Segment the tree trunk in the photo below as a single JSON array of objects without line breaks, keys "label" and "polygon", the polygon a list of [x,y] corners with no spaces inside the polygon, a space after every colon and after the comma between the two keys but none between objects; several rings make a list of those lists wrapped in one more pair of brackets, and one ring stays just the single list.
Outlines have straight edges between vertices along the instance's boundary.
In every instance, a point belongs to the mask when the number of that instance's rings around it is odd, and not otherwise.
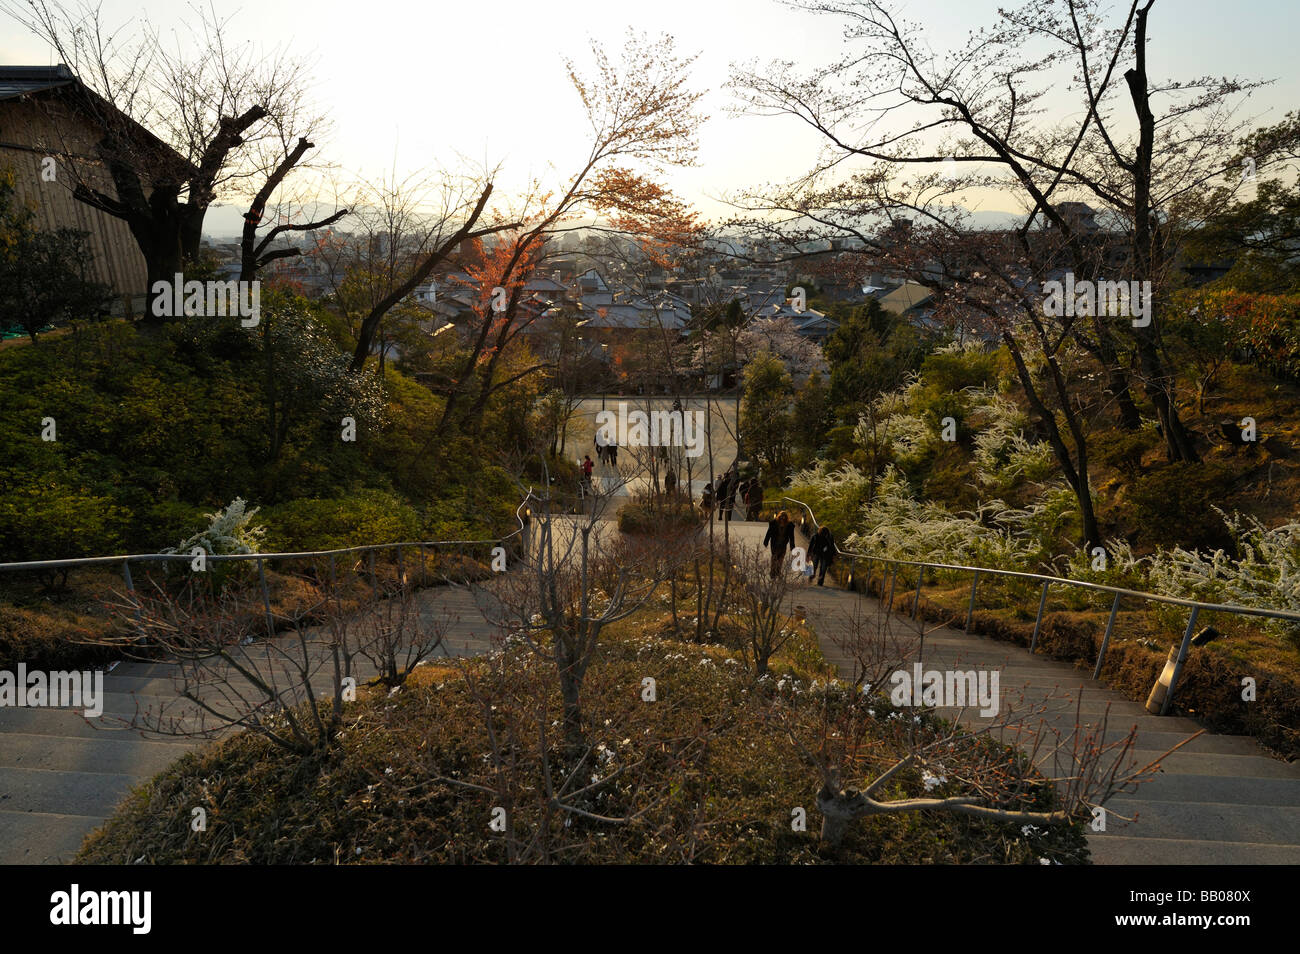
[{"label": "tree trunk", "polygon": [[1105,369],[1108,383],[1107,388],[1115,399],[1117,408],[1119,426],[1125,431],[1137,431],[1141,425],[1141,418],[1132,396],[1128,375],[1124,367],[1120,363],[1113,338],[1103,322],[1097,322],[1095,326],[1097,330],[1098,356]]},{"label": "tree trunk", "polygon": [[[142,228],[148,232],[147,239],[138,241],[146,258],[147,276],[146,299],[142,321],[149,323],[161,323],[165,315],[173,310],[173,304],[165,299],[173,299],[172,287],[177,274],[183,274],[179,237],[176,232],[150,223]],[[159,282],[167,283],[161,292],[155,292],[155,285]]]},{"label": "tree trunk", "polygon": [[[1150,104],[1146,56],[1148,15],[1151,6],[1150,2],[1135,13],[1135,66],[1124,73],[1139,125],[1139,142],[1133,165],[1134,193],[1133,207],[1136,278],[1140,281],[1152,281],[1156,270],[1153,266],[1155,248],[1160,239],[1160,227],[1151,207],[1155,120]],[[1158,351],[1156,311],[1154,302],[1148,300],[1149,324],[1135,330],[1139,363],[1144,379],[1144,390],[1155,405],[1170,461],[1199,462],[1199,457],[1179,416],[1173,391],[1172,380]]]},{"label": "tree trunk", "polygon": [[565,745],[571,759],[575,760],[580,756],[585,741],[582,726],[582,717],[580,699],[580,679],[577,675],[576,666],[571,660],[559,667],[563,708],[562,722]]},{"label": "tree trunk", "polygon": [[1200,462],[1200,457],[1193,444],[1191,436],[1183,424],[1177,409],[1171,378],[1159,356],[1154,341],[1148,336],[1140,335],[1138,352],[1144,377],[1144,390],[1155,407],[1165,442],[1168,459],[1172,462],[1180,461],[1195,463]]},{"label": "tree trunk", "polygon": [[1081,430],[1069,406],[1069,395],[1064,389],[1064,383],[1053,362],[1049,359],[1064,414],[1075,438],[1078,460],[1071,455],[1064,441],[1054,415],[1038,393],[1032,377],[1013,335],[1004,332],[1003,338],[1013,359],[1022,386],[1031,405],[1048,433],[1049,442],[1066,479],[1076,496],[1081,515],[1083,544],[1085,551],[1101,543],[1101,535],[1091,499],[1087,468],[1087,453]]},{"label": "tree trunk", "polygon": [[833,791],[829,785],[824,785],[817,795],[817,807],[823,817],[820,839],[821,848],[834,852],[838,850],[851,823],[859,816],[862,799],[857,791],[852,789],[841,792]]}]

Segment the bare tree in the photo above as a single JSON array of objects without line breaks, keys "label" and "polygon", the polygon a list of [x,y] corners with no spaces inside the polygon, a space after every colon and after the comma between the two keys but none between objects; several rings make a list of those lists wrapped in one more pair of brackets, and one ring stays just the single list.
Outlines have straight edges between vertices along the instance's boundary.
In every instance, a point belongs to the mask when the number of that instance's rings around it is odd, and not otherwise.
[{"label": "bare tree", "polygon": [[[349,208],[339,207],[322,218],[314,219],[322,204],[301,194],[296,197],[277,195],[287,176],[296,169],[308,168],[302,164],[307,153],[316,147],[304,136],[300,136],[291,147],[287,139],[279,138],[277,153],[267,164],[269,170],[266,180],[253,196],[245,213],[240,242],[241,281],[251,281],[271,262],[301,256],[304,250],[301,246],[284,243],[284,239],[295,233],[305,233],[328,228],[349,214]],[[311,209],[311,215],[301,216],[304,209]]]},{"label": "bare tree", "polygon": [[[855,239],[859,254],[916,280],[953,289],[972,284],[995,284],[1005,307],[994,308],[995,333],[1012,348],[1020,378],[1082,503],[1088,479],[1082,431],[1064,410],[1072,395],[1056,358],[1063,338],[1070,336],[1100,362],[1123,420],[1134,423],[1126,376],[1136,374],[1157,411],[1171,459],[1197,460],[1197,454],[1178,414],[1171,374],[1161,352],[1160,315],[1174,276],[1181,227],[1171,218],[1185,197],[1229,173],[1243,125],[1232,119],[1228,101],[1258,84],[1208,78],[1160,83],[1147,74],[1148,20],[1155,1],[1133,2],[1111,19],[1097,0],[1050,0],[1000,12],[999,20],[947,55],[935,55],[921,27],[901,19],[889,2],[847,0],[798,6],[845,19],[850,49],[840,61],[802,76],[791,63],[737,70],[732,85],[754,113],[795,116],[827,147],[824,161],[790,185],[741,197],[737,204],[766,216],[749,222],[754,233],[794,257],[809,256],[833,236]],[[1127,329],[1097,316],[1055,327],[1024,312],[1043,308],[1029,300],[1053,274],[1066,268],[1089,280],[1110,267],[1152,287],[1150,321]],[[1017,196],[1026,212],[1023,224],[1004,236],[995,255],[988,235],[975,240],[957,196],[980,187]],[[1076,119],[1053,124],[1039,118],[1053,87],[1079,99]],[[1037,360],[1047,361],[1051,404],[1038,396],[1029,371]],[[1071,213],[1066,200],[1095,203],[1100,223]],[[1049,406],[1064,414],[1070,454]],[[1110,234],[1099,247],[1097,224]],[[1094,525],[1084,535],[1097,540]]]},{"label": "bare tree", "polygon": [[127,223],[147,264],[149,294],[146,316],[152,314],[155,281],[168,281],[197,259],[205,213],[218,198],[252,194],[255,211],[302,156],[286,147],[279,161],[268,164],[272,143],[299,140],[311,148],[305,137],[323,125],[303,107],[309,79],[307,63],[277,52],[264,56],[229,42],[230,18],[219,18],[213,8],[199,9],[188,50],[178,41],[174,49],[145,24],[129,37],[104,22],[101,6],[82,0],[74,4],[36,0],[28,4],[5,0],[0,9],[49,44],[80,82],[73,94],[103,132],[97,153],[112,182],[112,193],[100,188],[93,169],[69,155],[75,198]]},{"label": "bare tree", "polygon": [[735,603],[731,616],[740,625],[742,632],[741,652],[746,666],[759,678],[767,674],[770,658],[795,636],[797,622],[788,604],[791,598],[791,578],[784,572],[774,575],[769,571],[770,563],[760,548],[741,546],[736,555],[738,582],[733,592]]},{"label": "bare tree", "polygon": [[317,598],[275,617],[265,613],[261,592],[248,575],[235,572],[219,583],[194,575],[180,582],[152,581],[150,588],[120,597],[112,608],[122,621],[124,634],[116,640],[126,656],[170,663],[177,697],[157,702],[136,713],[131,726],[160,734],[211,739],[237,729],[249,730],[294,753],[307,754],[330,747],[341,720],[344,703],[354,698],[359,678],[377,677],[385,686],[400,686],[414,667],[441,648],[447,620],[421,604],[413,585],[403,578],[367,592],[316,567],[301,578],[302,590],[315,592]]},{"label": "bare tree", "polygon": [[[477,279],[481,282],[479,312],[470,336],[470,345],[435,433],[442,436],[456,423],[476,424],[492,391],[510,381],[495,381],[493,375],[508,346],[537,316],[522,309],[522,286],[542,261],[548,236],[567,229],[576,217],[595,214],[612,217],[616,228],[664,241],[680,241],[695,228],[694,215],[653,177],[667,166],[690,166],[695,160],[699,94],[686,86],[693,58],[679,58],[668,35],[654,41],[631,32],[617,62],[593,42],[594,77],[584,77],[572,62],[567,63],[571,81],[582,103],[592,132],[591,146],[579,169],[553,191],[538,183],[509,216],[518,225],[509,238],[493,249]],[[459,413],[462,403],[470,404],[466,414]],[[493,289],[503,289],[505,296],[491,294]]]},{"label": "bare tree", "polygon": [[[605,627],[631,615],[643,606],[670,571],[666,560],[623,562],[617,559],[611,535],[617,533],[611,521],[601,519],[618,491],[641,470],[630,468],[607,486],[593,491],[583,514],[571,514],[573,494],[551,489],[528,495],[531,513],[527,536],[527,556],[524,565],[480,587],[488,621],[521,638],[531,650],[553,662],[559,682],[563,704],[564,738],[575,759],[584,747],[582,683],[597,653],[600,636]],[[596,586],[597,579],[604,580],[604,588]]]},{"label": "bare tree", "polygon": [[[816,768],[821,782],[816,801],[823,816],[821,847],[833,854],[855,821],[866,816],[924,811],[945,811],[1022,825],[1058,825],[1092,821],[1107,801],[1154,777],[1163,758],[1202,733],[1196,733],[1148,764],[1138,766],[1134,755],[1136,727],[1119,737],[1110,729],[1109,712],[1089,725],[1082,712],[1082,695],[1052,694],[1027,703],[1024,692],[989,681],[987,697],[975,698],[975,686],[969,682],[971,696],[940,699],[937,708],[913,698],[898,706],[889,687],[900,673],[911,683],[908,661],[927,662],[926,636],[942,627],[927,623],[917,610],[910,620],[867,601],[857,601],[846,617],[827,616],[816,621],[848,662],[840,667],[848,686],[833,683],[825,688],[823,706],[816,712],[773,698],[773,715],[807,763]],[[961,655],[938,662],[933,651],[928,662],[960,677]],[[886,796],[900,784],[917,786],[927,794],[921,797]],[[863,786],[849,784],[854,778],[865,778]]]},{"label": "bare tree", "polygon": [[633,831],[634,845],[657,844],[661,856],[691,863],[705,821],[707,790],[692,782],[708,769],[710,745],[717,736],[733,727],[727,717],[692,734],[666,735],[659,731],[651,744],[634,747],[659,720],[652,718],[650,707],[602,710],[610,715],[593,727],[584,747],[575,754],[552,718],[553,670],[515,637],[485,659],[455,663],[483,728],[487,749],[482,763],[468,772],[444,765],[435,746],[427,751],[429,782],[488,799],[492,811],[500,813],[496,831],[508,864],[565,862],[590,850],[593,831],[601,836],[602,861],[637,861],[636,849],[624,847],[620,832]]}]

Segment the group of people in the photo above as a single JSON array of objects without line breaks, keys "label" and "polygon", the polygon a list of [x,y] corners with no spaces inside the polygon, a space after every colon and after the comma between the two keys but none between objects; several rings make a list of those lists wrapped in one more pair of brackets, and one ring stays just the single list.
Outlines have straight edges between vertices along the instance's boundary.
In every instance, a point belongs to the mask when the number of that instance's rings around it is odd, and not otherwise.
[{"label": "group of people", "polygon": [[618,457],[618,444],[606,438],[603,429],[598,429],[595,436],[594,442],[596,449],[597,461],[607,464],[611,467],[617,467]]},{"label": "group of people", "polygon": [[[762,545],[771,551],[770,577],[775,580],[784,571],[786,552],[794,549],[795,535],[794,525],[786,511],[781,511],[770,523]],[[811,538],[807,552],[812,572],[808,574],[809,582],[815,575],[818,586],[823,586],[826,572],[833,562],[837,551],[831,531],[823,526]]]},{"label": "group of people", "polygon": [[738,473],[733,471],[725,474],[719,479],[715,477],[715,482],[707,483],[702,491],[701,508],[707,514],[711,512],[716,502],[719,520],[728,521],[732,519],[737,508],[737,500],[743,505],[744,520],[757,520],[762,507],[763,493],[761,481],[756,477],[741,481]]}]

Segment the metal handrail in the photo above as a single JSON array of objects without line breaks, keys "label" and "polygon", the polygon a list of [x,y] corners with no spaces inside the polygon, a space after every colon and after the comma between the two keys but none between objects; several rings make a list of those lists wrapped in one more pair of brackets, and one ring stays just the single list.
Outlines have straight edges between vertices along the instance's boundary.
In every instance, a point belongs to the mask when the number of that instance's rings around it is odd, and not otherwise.
[{"label": "metal handrail", "polygon": [[[499,545],[525,531],[525,521],[520,515],[532,494],[531,486],[513,514],[519,528],[501,537],[470,540],[406,541],[364,545],[342,548],[316,551],[205,555],[205,562],[229,560],[262,560],[314,558],[392,548],[454,546],[491,543]],[[135,554],[42,561],[29,561],[0,563],[0,572],[53,569],[66,567],[108,565],[130,562],[163,562],[177,559],[192,560],[194,553],[172,553]]]},{"label": "metal handrail", "polygon": [[[478,544],[500,545],[523,531],[522,520],[521,527],[502,537],[470,540],[406,541],[364,545],[328,550],[292,552],[253,552],[245,554],[205,554],[205,562],[315,558],[395,548],[459,546]],[[194,553],[169,553],[128,554],[112,556],[0,563],[0,573],[5,572],[121,564],[125,562],[164,562],[172,560],[193,560]]]},{"label": "metal handrail", "polygon": [[[1048,589],[1054,584],[1113,594],[1114,598],[1094,669],[1093,679],[1099,678],[1122,598],[1127,597],[1190,608],[1191,613],[1179,650],[1171,680],[1160,714],[1167,713],[1190,649],[1195,624],[1201,611],[1215,612],[1300,622],[1300,612],[1211,603],[1036,573],[957,564],[948,564],[894,558],[842,550],[836,542],[834,546],[837,555],[868,562],[868,587],[871,561],[894,565],[893,582],[897,579],[897,567],[913,566],[918,568],[918,597],[913,616],[919,611],[919,594],[925,570],[930,569],[973,573],[973,579],[964,630],[970,633],[979,579],[981,575],[999,576],[1042,582],[1043,588],[1029,650],[1034,652],[1046,604]],[[806,512],[815,529],[821,529],[811,506],[796,498],[783,495],[782,500],[798,505]],[[893,587],[890,583],[891,603]]]},{"label": "metal handrail", "polygon": [[[526,519],[520,515],[532,495],[532,488],[516,508],[514,514],[518,528],[502,537],[472,540],[408,541],[365,545],[316,551],[232,554],[204,554],[204,562],[241,561],[256,561],[263,598],[268,633],[276,632],[270,601],[270,594],[265,569],[266,561],[329,557],[331,577],[334,572],[334,561],[336,556],[396,548],[400,567],[402,550],[406,548],[417,548],[422,552],[427,548],[491,544],[500,547],[513,538],[526,532]],[[165,562],[177,560],[192,561],[196,553],[172,553],[136,554],[55,560],[0,563],[0,573],[110,565],[119,565],[127,593],[134,600],[135,589],[130,569],[131,562]],[[372,557],[370,571],[374,578],[374,562]],[[137,602],[136,607],[137,619],[140,610]]]}]

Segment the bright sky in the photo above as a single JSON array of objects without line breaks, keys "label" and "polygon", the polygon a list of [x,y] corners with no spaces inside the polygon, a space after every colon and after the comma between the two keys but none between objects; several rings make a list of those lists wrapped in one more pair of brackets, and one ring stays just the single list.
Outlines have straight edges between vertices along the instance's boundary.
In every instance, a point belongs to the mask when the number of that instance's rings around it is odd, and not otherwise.
[{"label": "bright sky", "polygon": [[[732,99],[723,88],[730,62],[779,58],[816,64],[832,59],[842,47],[837,22],[766,0],[656,0],[632,3],[603,0],[448,2],[444,0],[317,0],[308,4],[214,1],[219,16],[235,14],[230,30],[236,38],[316,58],[314,96],[334,119],[332,138],[317,141],[324,157],[361,174],[415,170],[435,159],[453,165],[458,154],[476,161],[504,162],[511,180],[546,171],[548,162],[563,172],[573,167],[583,152],[585,123],[564,71],[565,54],[583,64],[592,37],[616,51],[629,27],[649,33],[671,32],[683,53],[699,53],[694,83],[708,92],[703,110],[712,117],[701,129],[699,167],[676,174],[672,184],[710,218],[726,214],[710,197],[744,184],[781,179],[805,170],[818,146],[795,122],[777,119],[728,117],[723,110]],[[1295,0],[1161,0],[1153,10],[1153,75],[1185,78],[1207,74],[1277,79],[1277,84],[1255,95],[1251,112],[1270,122],[1300,103],[1300,70],[1295,66],[1294,40],[1300,33],[1300,3]],[[930,26],[936,48],[959,43],[969,29],[993,22],[1000,0],[908,0],[905,14]],[[166,30],[183,23],[194,12],[173,0],[103,0],[107,22],[117,24],[142,15]],[[48,47],[6,22],[0,37],[0,62],[13,65],[52,63]]]}]

